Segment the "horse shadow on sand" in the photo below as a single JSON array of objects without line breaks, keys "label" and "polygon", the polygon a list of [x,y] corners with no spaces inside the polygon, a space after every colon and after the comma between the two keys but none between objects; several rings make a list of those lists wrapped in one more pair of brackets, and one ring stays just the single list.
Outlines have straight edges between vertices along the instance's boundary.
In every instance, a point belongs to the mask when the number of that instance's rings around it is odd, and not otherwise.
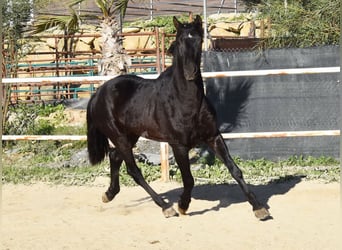
[{"label": "horse shadow on sand", "polygon": [[[218,201],[218,204],[210,208],[205,208],[199,211],[193,211],[188,213],[189,216],[194,216],[204,214],[211,211],[219,211],[220,209],[229,207],[230,205],[244,202],[248,202],[247,201],[240,188],[237,184],[208,184],[204,185],[198,185],[193,188],[192,198],[200,200],[214,201]],[[252,185],[248,185],[255,194],[261,203],[265,204],[266,208],[271,208],[268,206],[268,202],[272,196],[279,195],[284,195],[296,186],[305,176],[294,176],[290,175],[274,181],[270,181],[268,184]],[[182,192],[184,188],[178,188],[166,192],[161,194],[162,197],[172,203],[177,203]]]}]

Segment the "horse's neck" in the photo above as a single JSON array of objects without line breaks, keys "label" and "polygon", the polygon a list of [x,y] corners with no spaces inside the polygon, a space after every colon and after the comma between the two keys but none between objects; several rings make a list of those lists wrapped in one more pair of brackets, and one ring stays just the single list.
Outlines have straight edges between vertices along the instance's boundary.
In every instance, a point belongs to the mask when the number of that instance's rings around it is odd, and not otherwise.
[{"label": "horse's neck", "polygon": [[200,57],[195,59],[190,61],[190,60],[186,62],[183,57],[178,55],[173,58],[172,65],[174,66],[174,70],[180,72],[178,73],[184,74],[184,69],[188,67],[189,67],[190,64],[196,65],[196,67],[200,68],[201,60],[201,56],[197,56]]},{"label": "horse's neck", "polygon": [[185,79],[183,68],[187,66],[186,65],[180,64],[173,64],[172,67],[172,88],[175,89],[179,96],[182,96],[188,98],[195,98],[197,99],[204,95],[204,87],[202,78],[201,73],[202,72],[198,71],[195,79],[190,81]]},{"label": "horse's neck", "polygon": [[[200,63],[201,63],[200,59],[198,60],[190,61],[186,62],[182,56],[175,56],[173,59],[172,65],[173,69],[173,77],[177,79],[177,83],[175,84],[180,84],[180,88],[182,86],[187,87],[191,83],[195,82],[196,86],[198,82],[202,82],[201,74],[200,69]],[[196,73],[196,79],[192,81],[188,81],[185,76],[185,69],[192,65],[191,64],[195,65],[195,66],[198,70]]]}]

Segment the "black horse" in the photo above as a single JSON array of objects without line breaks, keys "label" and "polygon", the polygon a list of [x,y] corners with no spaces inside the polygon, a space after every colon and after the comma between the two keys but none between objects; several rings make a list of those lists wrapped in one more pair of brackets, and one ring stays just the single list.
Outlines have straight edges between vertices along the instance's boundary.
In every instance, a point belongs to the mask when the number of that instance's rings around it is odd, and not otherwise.
[{"label": "black horse", "polygon": [[[231,158],[226,145],[217,127],[214,110],[204,94],[203,82],[200,69],[203,36],[202,19],[197,15],[192,23],[181,23],[174,17],[173,21],[177,31],[176,38],[170,48],[173,58],[172,66],[165,71],[155,80],[150,80],[131,75],[122,75],[108,81],[100,87],[90,100],[87,109],[87,127],[88,151],[91,164],[96,164],[102,161],[107,154],[109,155],[111,180],[109,188],[102,196],[103,203],[111,201],[119,191],[119,169],[123,160],[126,164],[127,171],[139,185],[143,187],[157,205],[161,207],[165,217],[177,216],[177,212],[152,189],[145,180],[135,162],[132,149],[140,136],[154,140],[168,142],[172,148],[177,163],[180,169],[184,186],[183,192],[178,203],[178,210],[181,214],[185,214],[189,206],[194,180],[190,170],[190,166],[188,154],[190,149],[199,144],[207,144],[224,163],[245,194],[254,211],[257,218],[265,219],[270,216],[268,211],[256,198],[254,193],[250,191],[243,178],[241,171]],[[114,144],[115,148],[110,149],[108,139]]]}]

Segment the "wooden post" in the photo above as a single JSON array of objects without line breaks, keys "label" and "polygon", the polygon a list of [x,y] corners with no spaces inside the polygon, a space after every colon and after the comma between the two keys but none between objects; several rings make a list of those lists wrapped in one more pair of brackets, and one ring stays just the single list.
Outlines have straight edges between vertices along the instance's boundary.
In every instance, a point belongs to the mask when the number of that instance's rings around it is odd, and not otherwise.
[{"label": "wooden post", "polygon": [[189,22],[193,22],[193,12],[189,12]]},{"label": "wooden post", "polygon": [[260,22],[260,38],[265,38],[265,26],[264,19],[261,19]]},{"label": "wooden post", "polygon": [[161,71],[164,71],[166,69],[165,62],[165,36],[166,35],[164,30],[162,30],[161,41],[161,54],[162,58],[161,65]]},{"label": "wooden post", "polygon": [[156,61],[157,73],[160,74],[162,70],[163,70],[161,66],[160,56],[160,52],[159,35],[159,29],[157,26],[155,29],[154,36],[155,34],[156,44]]},{"label": "wooden post", "polygon": [[164,182],[168,182],[169,180],[169,163],[168,159],[169,153],[168,143],[164,142],[162,142],[160,143],[161,161],[161,180]]},{"label": "wooden post", "polygon": [[267,37],[271,37],[272,33],[271,35],[271,19],[269,18],[267,18]]}]

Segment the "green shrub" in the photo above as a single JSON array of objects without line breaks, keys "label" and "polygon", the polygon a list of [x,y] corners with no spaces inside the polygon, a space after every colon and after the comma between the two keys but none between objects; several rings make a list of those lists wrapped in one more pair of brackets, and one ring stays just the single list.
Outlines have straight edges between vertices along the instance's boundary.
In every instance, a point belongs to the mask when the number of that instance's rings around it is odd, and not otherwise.
[{"label": "green shrub", "polygon": [[304,0],[296,1],[289,1],[286,7],[283,0],[274,0],[270,1],[264,1],[259,6],[260,15],[256,18],[271,18],[271,38],[266,40],[264,46],[268,48],[299,47],[307,47],[327,45],[338,45],[340,38],[340,15],[338,14],[340,10],[340,0],[316,0],[308,1]]},{"label": "green shrub", "polygon": [[31,133],[29,130],[28,133],[35,135],[50,135],[54,133],[55,127],[47,120],[38,120],[35,124]]},{"label": "green shrub", "polygon": [[10,107],[6,118],[7,120],[4,130],[4,134],[13,135],[22,135],[26,134],[31,135],[49,135],[53,133],[56,124],[51,122],[44,118],[52,114],[55,116],[55,121],[61,121],[64,117],[63,111],[65,110],[63,105],[52,106],[54,105],[40,105],[24,104],[22,103],[17,105]]}]

